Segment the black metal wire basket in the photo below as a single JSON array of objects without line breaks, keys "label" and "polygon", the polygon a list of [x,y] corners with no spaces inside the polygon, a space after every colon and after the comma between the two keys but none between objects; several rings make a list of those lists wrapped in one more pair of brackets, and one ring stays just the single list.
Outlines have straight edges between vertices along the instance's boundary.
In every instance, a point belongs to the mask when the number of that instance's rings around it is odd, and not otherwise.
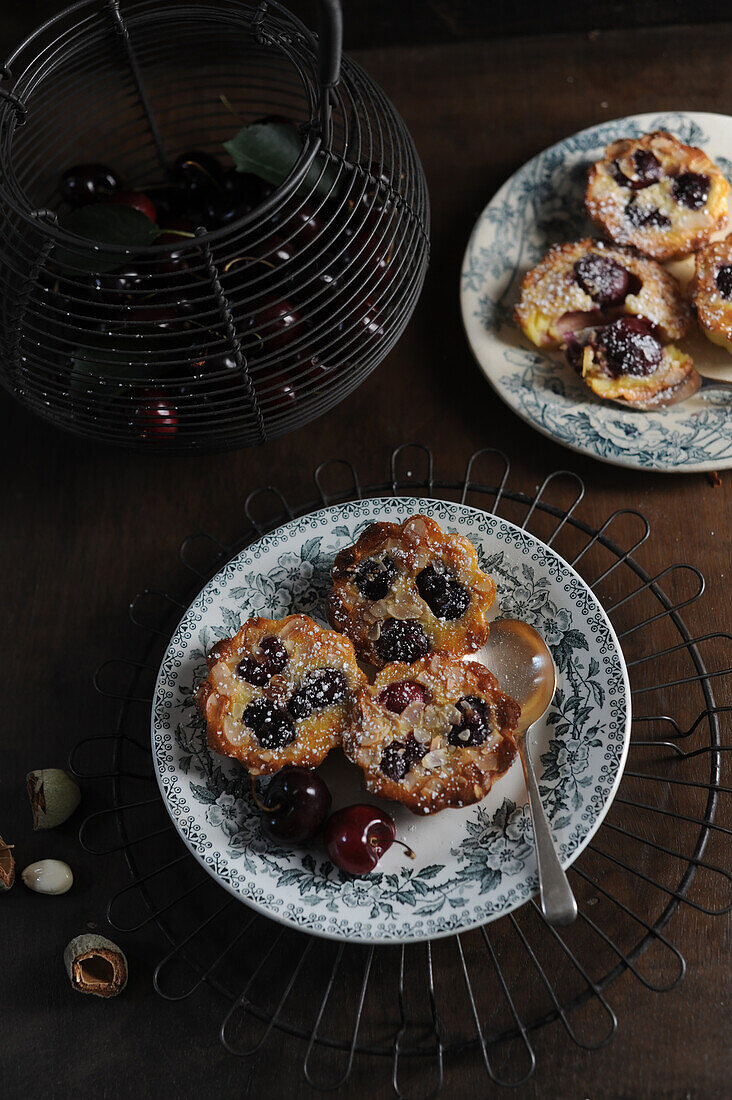
[{"label": "black metal wire basket", "polygon": [[[341,401],[382,360],[400,336],[418,299],[427,266],[429,206],[423,171],[406,127],[382,92],[356,64],[341,55],[341,12],[337,0],[320,0],[320,28],[317,37],[279,3],[214,0],[194,5],[145,0],[120,6],[117,0],[81,0],[41,27],[0,68],[0,92],[0,382],[33,411],[75,433],[132,447],[177,451],[229,449],[252,445],[302,426]],[[60,179],[78,163],[110,165],[124,188],[145,192],[175,228],[136,245],[77,235]],[[224,166],[222,143],[253,121],[297,135],[297,151],[276,182]],[[209,188],[185,230],[174,218],[197,175]],[[222,174],[205,159],[215,154]]]},{"label": "black metal wire basket", "polygon": [[[95,676],[96,689],[119,704],[115,731],[83,739],[71,753],[70,766],[80,779],[109,781],[111,805],[88,816],[79,830],[83,847],[108,859],[123,852],[127,866],[106,913],[115,933],[134,933],[154,923],[160,931],[160,960],[154,972],[154,989],[168,1001],[186,1001],[208,985],[221,1001],[197,1002],[196,1026],[213,1047],[217,1030],[226,1052],[246,1060],[266,1053],[276,1031],[287,1036],[309,1086],[346,1097],[354,1068],[368,1066],[376,1096],[394,1095],[411,1099],[458,1095],[456,1077],[470,1070],[481,1094],[525,1084],[548,1047],[539,1033],[554,1026],[553,1042],[595,1051],[611,1041],[619,1024],[614,1006],[632,1015],[634,983],[659,994],[677,988],[687,969],[672,919],[680,907],[692,908],[703,919],[732,911],[732,876],[729,865],[729,755],[723,724],[730,708],[714,696],[732,672],[731,635],[721,630],[698,634],[689,618],[705,588],[699,569],[672,557],[661,571],[649,574],[642,560],[651,527],[640,511],[619,508],[600,523],[590,500],[588,523],[584,486],[577,474],[557,470],[527,492],[509,486],[509,461],[494,449],[476,452],[459,478],[439,479],[427,448],[403,444],[392,453],[388,480],[363,486],[352,464],[333,459],[315,470],[316,500],[292,503],[270,486],[248,494],[236,539],[228,544],[201,532],[187,537],[178,552],[190,581],[189,591],[144,590],[130,604],[130,618],[142,632],[137,657],[106,660]],[[284,522],[337,502],[389,495],[454,499],[502,517],[545,541],[583,576],[607,611],[624,649],[633,693],[633,731],[622,783],[602,827],[569,871],[580,915],[570,928],[551,929],[534,900],[492,924],[428,943],[377,947],[315,938],[264,917],[230,896],[185,848],[160,799],[150,745],[150,708],[158,667],[172,630],[197,590],[234,554]]]}]

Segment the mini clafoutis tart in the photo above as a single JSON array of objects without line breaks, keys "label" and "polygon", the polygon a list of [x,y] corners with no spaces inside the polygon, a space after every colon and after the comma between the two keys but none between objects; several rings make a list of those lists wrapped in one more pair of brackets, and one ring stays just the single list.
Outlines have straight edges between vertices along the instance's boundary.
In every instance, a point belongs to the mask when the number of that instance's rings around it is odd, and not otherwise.
[{"label": "mini clafoutis tart", "polygon": [[429,815],[450,807],[468,806],[481,800],[508,768],[516,755],[514,732],[520,716],[520,706],[501,691],[494,675],[477,661],[461,661],[442,654],[432,654],[411,665],[396,662],[380,670],[373,684],[363,687],[356,695],[351,723],[342,743],[347,756],[363,770],[367,789],[375,795],[399,801],[416,814]]},{"label": "mini clafoutis tart", "polygon": [[619,244],[633,246],[647,255],[661,261],[677,258],[696,250],[710,241],[712,235],[727,225],[729,184],[718,168],[701,149],[686,145],[666,131],[656,131],[641,137],[616,141],[606,148],[604,157],[589,170],[585,205],[590,216],[612,240]]},{"label": "mini clafoutis tart", "polygon": [[608,325],[592,331],[584,344],[572,349],[572,355],[579,366],[584,381],[597,396],[641,408],[647,408],[668,403],[670,397],[685,387],[694,393],[698,376],[691,357],[673,345],[662,343],[649,323],[640,318],[622,317]]},{"label": "mini clafoutis tart", "polygon": [[640,316],[651,322],[667,340],[679,339],[685,334],[692,320],[691,310],[676,281],[657,263],[631,249],[609,245],[590,237],[576,242],[553,246],[538,264],[527,273],[522,280],[520,300],[514,311],[515,320],[527,337],[536,345],[543,348],[557,348],[569,342],[576,331],[608,322],[622,315]]},{"label": "mini clafoutis tart", "polygon": [[238,759],[252,775],[272,774],[288,763],[315,768],[333,747],[340,744],[348,723],[354,693],[366,682],[349,638],[321,627],[307,616],[298,613],[277,621],[263,618],[248,619],[234,637],[219,642],[207,656],[208,674],[198,689],[198,704],[207,724],[208,744],[214,751]]},{"label": "mini clafoutis tart", "polygon": [[724,347],[732,353],[732,235],[724,240],[707,246],[696,254],[696,267],[691,286],[692,299],[696,309],[700,327],[709,340]]},{"label": "mini clafoutis tart", "polygon": [[495,598],[496,587],[492,578],[480,570],[476,549],[468,539],[456,534],[444,533],[436,521],[418,514],[400,524],[388,522],[370,524],[354,545],[339,551],[332,570],[333,588],[327,603],[328,621],[351,639],[360,658],[378,667],[398,660],[410,664],[434,651],[460,655],[478,650],[486,641],[489,631],[486,615]]}]

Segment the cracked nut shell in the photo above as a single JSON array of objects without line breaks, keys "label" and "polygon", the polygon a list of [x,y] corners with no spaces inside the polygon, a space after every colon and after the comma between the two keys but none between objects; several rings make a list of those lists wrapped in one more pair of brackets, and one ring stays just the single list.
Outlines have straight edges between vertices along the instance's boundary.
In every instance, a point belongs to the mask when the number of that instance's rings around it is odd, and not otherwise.
[{"label": "cracked nut shell", "polygon": [[0,893],[11,889],[15,881],[15,863],[12,851],[12,846],[7,844],[0,835]]},{"label": "cracked nut shell", "polygon": [[125,955],[117,945],[103,936],[87,933],[78,936],[71,940],[64,951],[64,964],[73,989],[79,992],[106,998],[114,997],[124,990],[127,983],[128,967]]}]

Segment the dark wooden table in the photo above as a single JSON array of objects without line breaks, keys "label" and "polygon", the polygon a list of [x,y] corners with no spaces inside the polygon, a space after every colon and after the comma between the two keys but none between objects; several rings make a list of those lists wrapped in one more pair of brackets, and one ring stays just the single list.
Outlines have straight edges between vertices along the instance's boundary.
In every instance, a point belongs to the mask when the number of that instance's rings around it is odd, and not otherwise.
[{"label": "dark wooden table", "polygon": [[[100,860],[83,854],[74,838],[78,819],[50,834],[32,834],[23,785],[28,768],[63,765],[76,739],[110,731],[111,710],[92,690],[90,674],[109,655],[135,655],[139,641],[127,617],[127,603],[136,590],[176,585],[176,547],[192,531],[207,530],[227,540],[237,533],[239,502],[258,484],[275,483],[295,502],[312,497],[311,471],[320,460],[340,455],[356,463],[364,481],[384,479],[390,449],[408,439],[431,445],[442,477],[458,477],[473,449],[495,445],[511,455],[513,486],[531,490],[556,467],[577,470],[591,490],[582,514],[592,524],[622,505],[641,508],[649,518],[655,535],[642,560],[652,573],[674,556],[699,564],[707,577],[708,591],[688,619],[699,634],[732,622],[729,554],[731,475],[714,488],[705,475],[671,476],[621,470],[576,456],[531,431],[495,398],[471,359],[459,322],[457,272],[472,221],[501,182],[525,160],[565,135],[603,119],[638,111],[673,108],[725,111],[732,105],[732,24],[449,43],[362,51],[357,57],[383,86],[409,124],[425,167],[432,200],[433,257],[423,297],[400,345],[356,393],[317,423],[255,451],[193,459],[140,457],[89,445],[44,426],[4,395],[0,400],[3,506],[2,571],[6,620],[5,683],[6,713],[0,751],[0,833],[15,842],[20,867],[43,855],[67,858],[77,873],[75,889],[62,899],[39,898],[20,886],[2,899],[0,1093],[4,1097],[314,1097],[299,1077],[300,1051],[275,1033],[258,1061],[241,1063],[220,1050],[209,992],[181,1005],[162,1002],[151,989],[151,970],[165,948],[154,928],[127,939],[132,975],[125,995],[109,1004],[72,994],[62,971],[61,952],[69,937],[90,926],[104,931],[106,901],[126,874],[117,857]],[[534,1036],[539,1069],[520,1096],[549,1098],[720,1097],[730,1094],[730,921],[710,920],[683,906],[672,923],[672,937],[686,955],[689,975],[673,993],[653,996],[626,973],[608,993],[621,1022],[609,1047],[590,1055],[567,1041],[557,1023]],[[491,1091],[475,1053],[448,1063],[445,1097],[485,1096]],[[376,1079],[369,1065],[357,1063],[345,1097],[388,1095],[388,1074]],[[15,12],[11,27],[0,30],[0,54],[30,22],[31,14]],[[85,790],[86,808],[103,805],[103,794]],[[729,684],[718,684],[720,702],[732,703]]]}]

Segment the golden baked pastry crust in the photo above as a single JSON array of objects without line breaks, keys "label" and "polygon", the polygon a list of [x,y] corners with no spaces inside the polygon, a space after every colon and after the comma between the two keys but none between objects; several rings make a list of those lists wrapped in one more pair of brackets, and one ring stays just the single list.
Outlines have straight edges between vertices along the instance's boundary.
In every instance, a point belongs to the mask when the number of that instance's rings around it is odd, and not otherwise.
[{"label": "golden baked pastry crust", "polygon": [[[291,615],[281,620],[253,618],[244,623],[235,636],[218,643],[207,656],[208,674],[197,690],[198,707],[206,720],[208,745],[217,753],[237,758],[252,775],[270,775],[288,763],[315,768],[333,747],[339,744],[347,724],[353,693],[365,683],[365,677],[358,665],[352,644],[344,635],[321,627],[306,615]],[[265,748],[257,739],[253,730],[242,722],[242,716],[247,706],[256,700],[266,699],[285,710],[294,692],[309,673],[321,668],[338,669],[346,675],[349,692],[344,702],[320,707],[304,718],[292,719],[296,737],[281,747]],[[287,650],[287,664],[281,672],[271,676],[266,686],[257,686],[243,679],[235,670],[243,658],[261,659],[259,644],[264,637],[276,637]]]},{"label": "golden baked pastry crust", "polygon": [[700,327],[709,340],[724,347],[732,353],[732,301],[721,293],[716,280],[721,268],[732,266],[732,235],[724,240],[707,246],[696,254],[696,270],[690,288],[692,299],[697,311]]},{"label": "golden baked pastry crust", "polygon": [[[457,534],[443,533],[438,523],[426,516],[418,515],[407,519],[401,524],[386,522],[371,524],[360,536],[355,544],[339,551],[332,570],[333,589],[326,603],[329,622],[351,639],[360,658],[380,668],[389,662],[378,652],[382,626],[388,619],[413,620],[421,626],[429,642],[430,650],[459,655],[475,651],[485,643],[489,632],[486,614],[495,599],[496,587],[493,579],[481,571],[476,550],[469,540]],[[469,593],[470,601],[464,614],[453,620],[437,617],[419,593],[417,577],[422,570],[436,562]],[[369,599],[359,591],[354,578],[360,565],[370,559],[382,560],[391,558],[396,568],[396,576],[385,597],[377,600]]]},{"label": "golden baked pastry crust", "polygon": [[[477,661],[459,661],[441,654],[433,654],[411,665],[396,662],[380,670],[373,684],[363,687],[355,697],[350,727],[344,735],[343,748],[349,758],[363,770],[367,789],[375,795],[401,802],[416,814],[429,815],[450,807],[469,806],[481,800],[510,766],[516,754],[514,731],[520,716],[520,706],[501,691],[494,675]],[[485,702],[491,731],[481,745],[452,744],[448,739],[455,727],[460,725],[464,713],[454,705],[469,695]],[[384,687],[404,681],[422,684],[427,693],[425,701],[412,702],[398,715],[378,701]],[[414,754],[406,773],[397,780],[382,771],[382,761],[403,755],[407,745],[422,748]]]},{"label": "golden baked pastry crust", "polygon": [[[623,139],[606,147],[604,158],[593,165],[589,172],[585,204],[589,215],[614,242],[624,245],[632,245],[645,254],[659,260],[678,258],[707,244],[712,235],[727,225],[729,184],[717,167],[701,149],[686,145],[666,131],[656,131],[636,139]],[[697,209],[686,205],[677,197],[680,177],[691,174],[709,179],[708,193]],[[660,166],[659,178],[647,186],[642,186],[636,154],[642,158],[653,156]],[[626,186],[617,180],[629,180]]]},{"label": "golden baked pastry crust", "polygon": [[[585,238],[576,242],[553,246],[538,264],[524,276],[521,286],[521,298],[514,310],[514,318],[526,336],[539,347],[560,348],[568,332],[592,325],[601,324],[615,316],[626,314],[641,316],[651,321],[668,340],[681,339],[691,323],[691,310],[676,281],[659,264],[629,248],[610,245],[592,238]],[[626,270],[632,278],[630,289],[621,304],[609,307],[600,305],[580,286],[574,272],[575,264],[588,255],[597,255],[613,261]]]}]

